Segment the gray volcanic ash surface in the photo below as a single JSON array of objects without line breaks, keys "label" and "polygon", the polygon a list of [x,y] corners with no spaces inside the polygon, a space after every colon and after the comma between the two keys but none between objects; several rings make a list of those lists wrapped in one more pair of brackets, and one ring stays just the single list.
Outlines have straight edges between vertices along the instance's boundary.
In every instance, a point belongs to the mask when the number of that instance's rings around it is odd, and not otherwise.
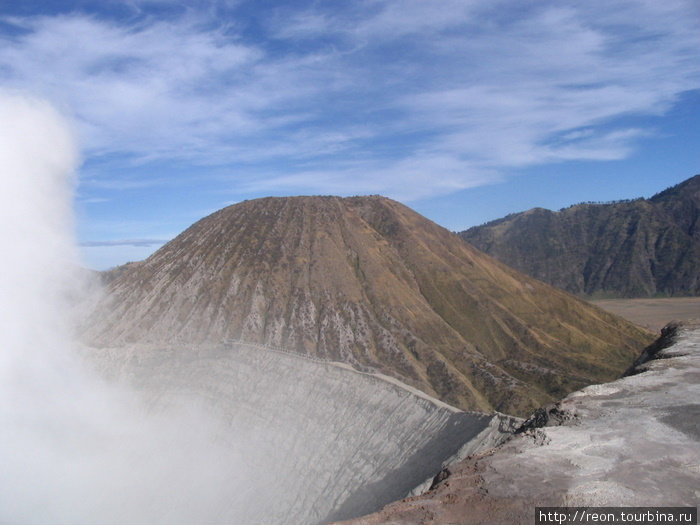
[{"label": "gray volcanic ash surface", "polygon": [[[251,345],[234,344],[175,348],[138,345],[126,348],[89,350],[92,360],[103,374],[127,383],[140,394],[152,417],[188,410],[209,423],[205,430],[216,446],[240,459],[227,466],[225,456],[220,457],[223,464],[212,466],[212,485],[206,509],[200,507],[202,501],[176,501],[166,510],[176,523],[186,523],[187,516],[202,523],[266,523],[301,525],[354,517],[374,511],[403,496],[435,475],[451,457],[494,446],[503,440],[514,423],[514,418],[459,411],[395,381],[361,373],[344,366]],[[187,513],[188,507],[200,508],[200,514]],[[152,488],[157,502],[162,488]],[[157,513],[149,519],[161,520]],[[170,481],[163,479],[164,489]]]}]

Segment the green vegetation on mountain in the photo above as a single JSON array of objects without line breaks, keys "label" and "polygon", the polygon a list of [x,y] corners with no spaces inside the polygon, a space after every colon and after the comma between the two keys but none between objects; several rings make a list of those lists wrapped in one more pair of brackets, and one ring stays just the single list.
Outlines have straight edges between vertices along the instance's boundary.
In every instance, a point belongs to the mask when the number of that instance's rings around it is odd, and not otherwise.
[{"label": "green vegetation on mountain", "polygon": [[640,199],[603,204],[580,204],[555,212],[539,208],[511,215],[459,233],[464,240],[508,265],[536,278],[575,294],[591,297],[634,297],[700,295],[700,175],[691,178],[648,199]]},{"label": "green vegetation on mountain", "polygon": [[380,197],[293,197],[257,199],[231,206],[202,219],[144,261],[114,274],[105,298],[88,324],[87,336],[102,346],[139,341],[161,344],[214,343],[232,339],[260,343],[388,374],[456,406],[523,414],[584,385],[616,378],[651,339],[652,334],[552,287],[521,274],[474,249],[458,237],[397,202]]}]

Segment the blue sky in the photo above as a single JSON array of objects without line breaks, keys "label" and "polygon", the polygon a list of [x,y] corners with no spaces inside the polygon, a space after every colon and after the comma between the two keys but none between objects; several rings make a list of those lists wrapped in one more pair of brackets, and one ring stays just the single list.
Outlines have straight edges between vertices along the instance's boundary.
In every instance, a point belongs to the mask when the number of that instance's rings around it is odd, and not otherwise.
[{"label": "blue sky", "polygon": [[700,6],[696,0],[572,0],[548,1],[400,0],[263,2],[239,0],[177,1],[60,0],[0,3],[0,82],[3,87],[48,99],[71,120],[83,153],[76,196],[77,232],[87,266],[100,269],[144,257],[198,219],[228,204],[269,195],[328,194],[383,194],[403,202],[449,229],[458,230],[537,205],[556,209],[581,201],[648,196],[700,172]]}]

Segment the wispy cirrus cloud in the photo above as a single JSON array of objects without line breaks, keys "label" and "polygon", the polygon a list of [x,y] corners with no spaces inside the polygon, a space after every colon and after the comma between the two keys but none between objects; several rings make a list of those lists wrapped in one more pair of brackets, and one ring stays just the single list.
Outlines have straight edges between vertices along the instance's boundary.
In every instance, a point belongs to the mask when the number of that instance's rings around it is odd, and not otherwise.
[{"label": "wispy cirrus cloud", "polygon": [[201,31],[191,21],[163,22],[133,26],[123,26],[85,16],[47,17],[20,21],[25,32],[3,48],[0,54],[6,81],[19,87],[31,89],[60,102],[74,114],[82,131],[84,145],[91,154],[118,152],[146,156],[174,155],[184,146],[195,147],[204,139],[222,135],[226,125],[249,129],[256,125],[242,109],[242,103],[225,103],[217,93],[227,76],[244,69],[256,60],[256,50],[226,41],[220,31]]},{"label": "wispy cirrus cloud", "polygon": [[[254,31],[236,18],[214,21],[206,11],[186,10],[182,15],[161,20],[145,16],[122,21],[83,13],[4,20],[18,30],[0,37],[0,77],[5,84],[46,95],[70,110],[78,124],[88,157],[114,157],[117,162],[155,163],[167,160],[197,166],[200,184],[208,176],[202,166],[230,167],[231,183],[251,191],[381,193],[408,198],[444,193],[497,180],[506,170],[562,160],[612,160],[629,156],[638,139],[654,131],[642,123],[629,124],[624,118],[664,114],[684,91],[698,88],[697,7],[692,1],[661,2],[643,1],[538,3],[500,0],[492,3],[456,1],[395,0],[330,6],[315,4],[306,8],[279,6],[258,12]],[[96,188],[125,186],[91,177]],[[124,181],[132,188],[138,181]]]},{"label": "wispy cirrus cloud", "polygon": [[80,243],[80,246],[89,248],[94,247],[110,247],[121,246],[144,247],[160,246],[166,243],[170,239],[123,239],[125,240],[103,241],[85,241]]}]

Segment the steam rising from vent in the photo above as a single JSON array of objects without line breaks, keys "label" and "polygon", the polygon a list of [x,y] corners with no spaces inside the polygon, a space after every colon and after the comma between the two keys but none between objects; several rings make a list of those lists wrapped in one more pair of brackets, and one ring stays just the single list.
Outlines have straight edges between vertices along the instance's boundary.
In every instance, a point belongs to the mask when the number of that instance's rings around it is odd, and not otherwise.
[{"label": "steam rising from vent", "polygon": [[[78,288],[78,255],[72,232],[71,200],[78,154],[66,122],[47,103],[15,94],[0,93],[0,177],[3,185],[0,194],[0,400],[0,522],[10,524],[57,523],[201,523],[214,521],[223,501],[231,506],[231,496],[243,476],[233,446],[215,446],[212,425],[193,411],[147,417],[135,396],[101,381],[82,363],[71,335],[70,294]],[[236,520],[228,511],[227,518]]]}]

